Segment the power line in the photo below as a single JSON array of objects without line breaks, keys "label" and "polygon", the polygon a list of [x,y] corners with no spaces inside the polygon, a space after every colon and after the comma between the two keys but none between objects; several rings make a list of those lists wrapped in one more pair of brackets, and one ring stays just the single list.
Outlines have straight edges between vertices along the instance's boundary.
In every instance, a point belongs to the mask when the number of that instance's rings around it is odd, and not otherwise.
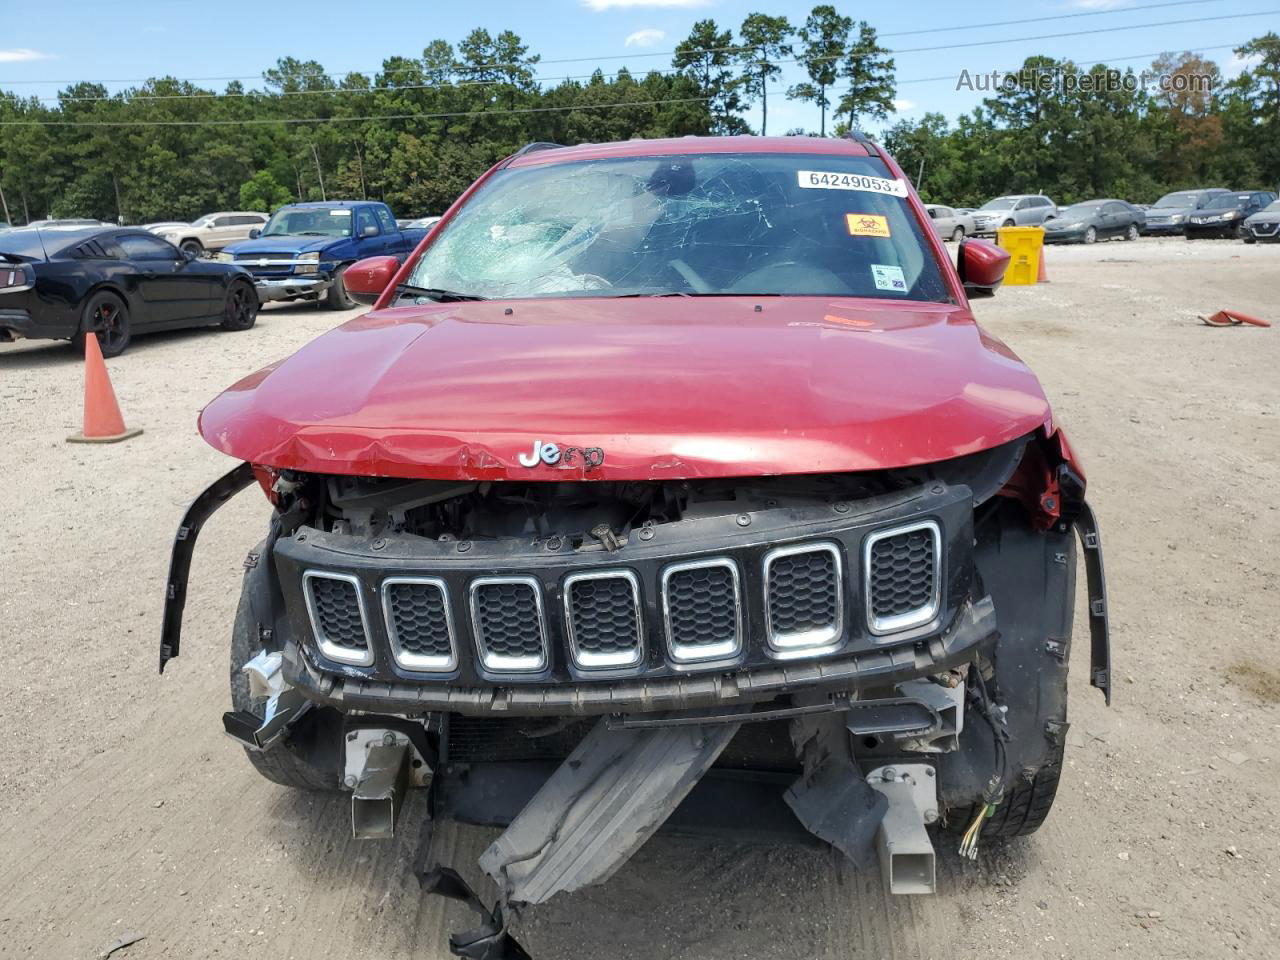
[{"label": "power line", "polygon": [[[123,93],[101,97],[56,97],[34,98],[43,103],[102,102],[159,102],[202,99],[209,99],[351,94],[448,88],[512,85],[509,80],[485,80],[419,84],[397,84],[381,86],[292,91],[251,91],[229,94],[206,93],[127,96]],[[1214,22],[1279,14],[1280,9],[1250,13],[1139,24],[997,40],[989,40],[890,50],[891,54],[929,52],[1053,39],[1070,38],[1135,29]],[[541,78],[539,82],[589,79],[593,74]],[[776,64],[794,64],[806,62],[798,58],[770,61]],[[680,72],[673,69],[668,71],[650,71],[663,77]],[[1180,0],[1181,3],[1194,2],[1217,2],[1217,0]],[[325,75],[302,75],[310,80]],[[482,69],[499,69],[494,64]],[[13,101],[18,101],[17,95],[10,95]],[[922,81],[898,81],[904,83]]]},{"label": "power line", "polygon": [[712,98],[697,97],[601,104],[588,104],[554,107],[512,108],[425,113],[394,114],[371,116],[348,116],[297,118],[262,118],[205,120],[127,121],[0,120],[0,126],[130,127],[243,126],[247,125],[348,123],[366,121],[447,119],[468,117],[550,113],[580,110],[601,110],[692,103],[704,103]]},{"label": "power line", "polygon": [[[973,24],[967,24],[879,34],[879,39],[1062,20],[1101,16],[1172,7],[1222,2],[1222,0],[1167,0],[1163,2],[1137,6],[1084,11],[1074,13]],[[676,51],[652,51],[624,54],[536,60],[544,65],[674,56]],[[454,72],[473,72],[507,69],[527,69],[535,64],[514,62],[473,65],[452,64],[450,70]],[[298,74],[298,78],[339,80],[347,76],[379,73],[383,67],[370,69]],[[180,78],[193,83],[261,79],[261,74],[245,75]],[[2,85],[72,84],[82,82],[80,78],[68,80],[12,80],[0,81]],[[749,45],[736,44],[722,47],[706,48],[700,53],[739,53],[755,49]],[[1133,29],[1204,21],[1188,20],[1165,23],[1144,24],[1113,29]],[[115,84],[145,83],[154,78],[98,81]],[[1016,42],[1020,39],[1041,39],[1037,38],[1014,38],[997,42]],[[797,59],[772,62],[781,63],[797,63]],[[1239,16],[1253,16],[1262,14],[1244,14]],[[916,52],[906,50],[890,52]],[[1069,37],[1077,34],[1062,34]],[[415,62],[413,58],[403,58]]]}]

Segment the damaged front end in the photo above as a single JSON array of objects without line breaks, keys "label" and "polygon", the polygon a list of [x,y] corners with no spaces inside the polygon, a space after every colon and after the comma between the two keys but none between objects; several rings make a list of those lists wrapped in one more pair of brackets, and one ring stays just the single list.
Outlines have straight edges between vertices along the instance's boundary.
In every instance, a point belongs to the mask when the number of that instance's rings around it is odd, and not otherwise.
[{"label": "damaged front end", "polygon": [[[841,474],[716,480],[502,483],[362,478],[257,470],[276,508],[269,536],[250,556],[236,632],[246,683],[224,725],[271,779],[350,790],[356,836],[391,837],[408,789],[429,789],[431,816],[506,828],[479,860],[499,892],[490,910],[453,872],[422,859],[424,889],[466,901],[481,914],[481,929],[452,939],[455,954],[470,957],[524,957],[508,932],[514,910],[607,879],[659,828],[702,834],[821,838],[867,868],[879,861],[888,891],[911,894],[934,891],[934,843],[945,830],[971,855],[981,839],[1034,831],[1053,800],[1067,727],[1066,682],[1075,581],[1076,534],[1084,545],[1091,628],[1091,682],[1110,696],[1110,659],[1100,542],[1079,469],[1060,435],[1039,432],[981,453],[919,467]],[[252,483],[256,471],[242,464],[193,503],[174,545],[160,664],[177,655],[187,572],[198,529],[223,500]]]}]

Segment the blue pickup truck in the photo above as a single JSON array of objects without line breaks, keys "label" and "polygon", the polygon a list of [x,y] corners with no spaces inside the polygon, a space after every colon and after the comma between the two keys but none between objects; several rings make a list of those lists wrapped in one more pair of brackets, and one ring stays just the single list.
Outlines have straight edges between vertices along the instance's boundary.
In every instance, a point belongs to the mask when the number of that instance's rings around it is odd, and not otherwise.
[{"label": "blue pickup truck", "polygon": [[348,309],[357,305],[347,294],[342,277],[348,265],[366,257],[392,255],[404,261],[426,234],[427,229],[400,229],[388,206],[374,201],[328,201],[292,204],[279,208],[261,230],[252,232],[250,240],[228,245],[217,259],[234,263],[252,273],[260,301],[319,300],[322,296],[330,309]]}]

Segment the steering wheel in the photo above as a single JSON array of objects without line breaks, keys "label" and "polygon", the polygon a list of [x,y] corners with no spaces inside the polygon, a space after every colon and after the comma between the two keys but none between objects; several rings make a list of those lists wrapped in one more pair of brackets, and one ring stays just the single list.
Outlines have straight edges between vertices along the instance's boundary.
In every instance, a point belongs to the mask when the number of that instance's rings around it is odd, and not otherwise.
[{"label": "steering wheel", "polygon": [[681,259],[668,260],[669,265],[684,279],[695,292],[702,294],[708,294],[714,292],[714,288],[691,267]]}]

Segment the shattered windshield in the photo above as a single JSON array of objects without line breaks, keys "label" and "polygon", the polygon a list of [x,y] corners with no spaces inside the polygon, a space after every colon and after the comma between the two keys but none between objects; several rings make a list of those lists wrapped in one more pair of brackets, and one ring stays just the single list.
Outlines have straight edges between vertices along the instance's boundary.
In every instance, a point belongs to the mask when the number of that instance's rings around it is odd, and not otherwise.
[{"label": "shattered windshield", "polygon": [[937,263],[905,198],[905,184],[892,179],[880,159],[821,155],[701,154],[540,165],[501,171],[456,215],[418,261],[408,281],[410,287],[490,298],[698,295],[822,295],[945,301],[949,294]]}]

